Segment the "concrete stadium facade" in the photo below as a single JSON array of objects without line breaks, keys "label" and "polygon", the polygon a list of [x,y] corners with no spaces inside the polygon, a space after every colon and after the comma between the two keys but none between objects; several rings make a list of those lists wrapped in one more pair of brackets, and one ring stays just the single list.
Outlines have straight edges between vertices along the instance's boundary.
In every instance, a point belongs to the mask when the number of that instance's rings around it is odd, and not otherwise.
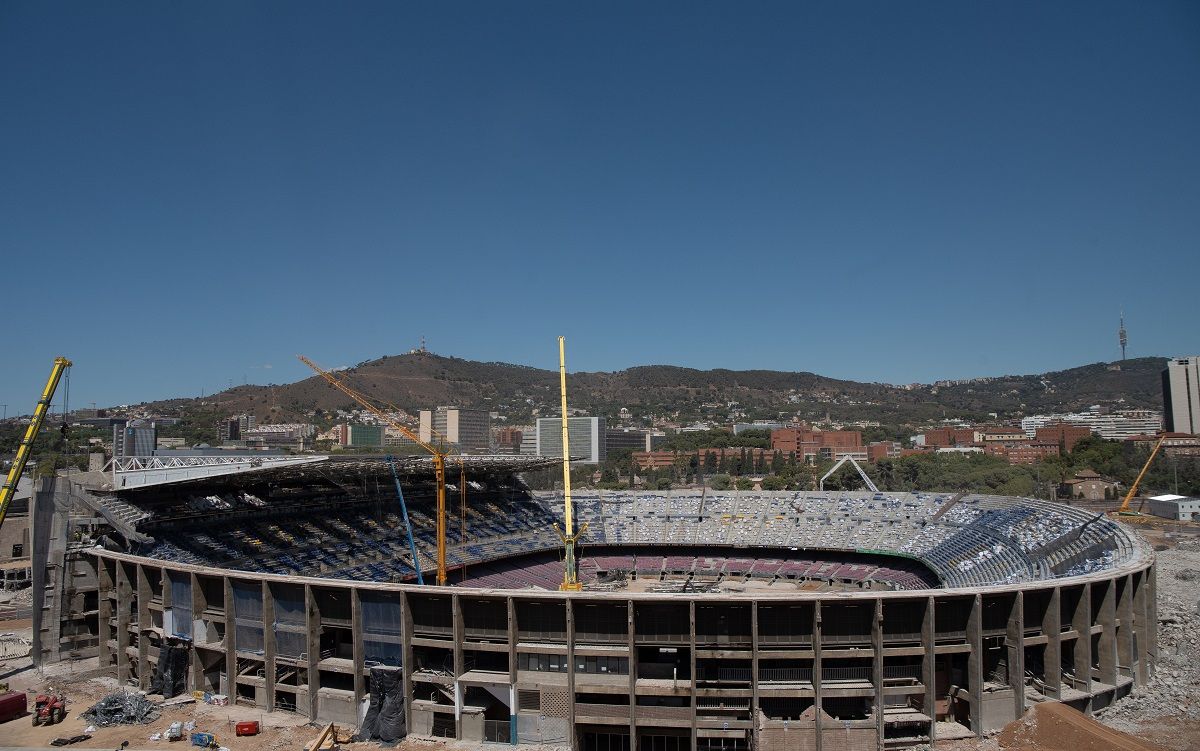
[{"label": "concrete stadium facade", "polygon": [[[1020,586],[881,592],[719,594],[578,593],[416,586],[268,575],[201,567],[96,550],[74,560],[74,577],[95,587],[75,585],[80,609],[95,604],[96,653],[118,680],[148,689],[162,647],[174,633],[191,636],[189,689],[223,694],[265,710],[288,709],[322,720],[358,725],[371,667],[390,664],[402,673],[406,725],[410,734],[504,743],[569,745],[583,749],[642,748],[883,749],[986,733],[1017,717],[1032,701],[1061,700],[1087,712],[1102,708],[1147,680],[1154,668],[1156,607],[1153,559],[1149,554],[1114,571]],[[489,717],[476,696],[503,698],[510,714]]]}]

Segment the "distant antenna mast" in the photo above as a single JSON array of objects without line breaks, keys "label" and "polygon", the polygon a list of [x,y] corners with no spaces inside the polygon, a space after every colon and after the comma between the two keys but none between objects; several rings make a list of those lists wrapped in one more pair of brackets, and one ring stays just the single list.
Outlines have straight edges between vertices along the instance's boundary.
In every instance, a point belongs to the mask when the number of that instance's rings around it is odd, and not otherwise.
[{"label": "distant antenna mast", "polygon": [[1120,324],[1118,332],[1119,343],[1121,348],[1121,360],[1125,362],[1126,358],[1127,332],[1124,325],[1123,316],[1123,311],[1121,311],[1120,320]]}]

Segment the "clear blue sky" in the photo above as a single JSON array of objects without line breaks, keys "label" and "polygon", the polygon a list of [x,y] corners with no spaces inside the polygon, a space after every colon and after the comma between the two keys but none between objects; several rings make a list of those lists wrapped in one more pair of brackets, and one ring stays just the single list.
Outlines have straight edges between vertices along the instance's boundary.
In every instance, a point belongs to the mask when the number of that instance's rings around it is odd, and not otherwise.
[{"label": "clear blue sky", "polygon": [[1200,353],[1200,5],[1194,2],[696,3],[356,3],[242,2],[54,3],[0,2],[0,227],[5,321],[0,396],[9,413],[29,411],[55,354],[73,357],[72,406],[198,394],[242,382],[288,382],[307,375],[296,352],[333,367],[408,350],[424,335],[439,354],[556,367],[555,335],[567,335],[571,370],[613,370],[637,364],[804,370],[853,379],[904,382],[1047,370],[1117,358],[1117,313],[1124,307],[1132,356]]}]

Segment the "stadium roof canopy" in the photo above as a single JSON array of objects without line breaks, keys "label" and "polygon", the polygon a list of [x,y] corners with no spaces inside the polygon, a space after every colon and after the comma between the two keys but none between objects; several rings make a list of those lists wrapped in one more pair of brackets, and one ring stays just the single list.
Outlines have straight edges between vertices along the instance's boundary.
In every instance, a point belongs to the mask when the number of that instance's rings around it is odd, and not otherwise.
[{"label": "stadium roof canopy", "polygon": [[[119,492],[155,486],[204,484],[219,480],[235,482],[242,478],[255,483],[266,481],[303,482],[309,479],[354,478],[390,475],[388,455],[325,456],[324,455],[251,458],[245,456],[227,457],[174,457],[169,460],[151,457],[113,461],[99,480],[103,490]],[[462,465],[469,474],[508,474],[543,469],[560,463],[561,459],[551,457],[518,455],[453,455],[446,458],[447,472],[454,475]],[[408,477],[423,476],[434,477],[433,457],[421,455],[399,455],[392,458],[399,473]]]}]

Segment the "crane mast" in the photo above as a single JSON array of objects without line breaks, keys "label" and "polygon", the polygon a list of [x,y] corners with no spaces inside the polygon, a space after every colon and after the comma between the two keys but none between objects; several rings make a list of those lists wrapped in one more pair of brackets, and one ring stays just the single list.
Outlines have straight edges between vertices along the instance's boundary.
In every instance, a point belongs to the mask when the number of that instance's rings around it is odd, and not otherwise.
[{"label": "crane mast", "polygon": [[[437,574],[436,583],[440,586],[447,585],[446,566],[446,495],[445,452],[422,440],[417,434],[373,404],[363,395],[350,387],[331,373],[321,368],[305,356],[298,354],[298,358],[331,385],[351,398],[370,412],[396,429],[431,455],[435,473],[437,508],[436,526],[437,550]],[[414,566],[419,567],[419,561],[413,559]]]},{"label": "crane mast", "polygon": [[560,388],[561,403],[562,461],[564,488],[564,516],[565,530],[560,530],[556,522],[554,526],[564,544],[564,578],[559,590],[566,591],[579,591],[583,588],[578,580],[575,549],[577,541],[586,529],[586,523],[576,532],[573,525],[573,506],[571,494],[569,436],[566,382],[565,349],[565,338],[561,336],[558,338],[559,352]]},{"label": "crane mast", "polygon": [[34,442],[41,428],[63,373],[68,368],[72,366],[72,362],[64,357],[58,357],[54,361],[50,375],[34,411],[31,421],[19,446],[14,460],[2,488],[0,488],[0,526],[2,526],[12,499],[15,494],[18,482],[25,469]]},{"label": "crane mast", "polygon": [[1147,472],[1166,437],[1164,432],[1154,446],[1147,460],[1126,495],[1122,504],[1117,511],[1118,514],[1125,515],[1135,515],[1140,514],[1140,508],[1138,512],[1130,512],[1129,510],[1132,499],[1135,497],[1140,483]]}]

